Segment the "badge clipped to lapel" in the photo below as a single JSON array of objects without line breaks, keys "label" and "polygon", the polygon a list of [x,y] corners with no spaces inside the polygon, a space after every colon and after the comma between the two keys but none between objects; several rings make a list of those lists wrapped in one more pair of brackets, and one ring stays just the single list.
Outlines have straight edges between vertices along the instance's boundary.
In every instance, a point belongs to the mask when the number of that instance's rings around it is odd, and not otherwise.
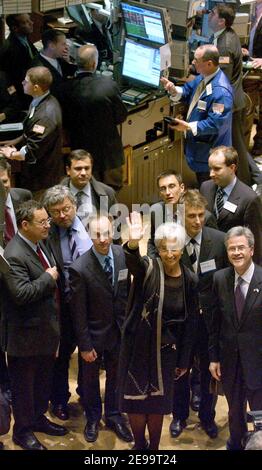
[{"label": "badge clipped to lapel", "polygon": [[36,134],[40,134],[42,135],[44,133],[45,129],[45,127],[40,125],[35,124],[33,127],[33,132],[38,133]]},{"label": "badge clipped to lapel", "polygon": [[222,114],[224,111],[224,104],[222,103],[213,103],[212,110],[215,114]]}]

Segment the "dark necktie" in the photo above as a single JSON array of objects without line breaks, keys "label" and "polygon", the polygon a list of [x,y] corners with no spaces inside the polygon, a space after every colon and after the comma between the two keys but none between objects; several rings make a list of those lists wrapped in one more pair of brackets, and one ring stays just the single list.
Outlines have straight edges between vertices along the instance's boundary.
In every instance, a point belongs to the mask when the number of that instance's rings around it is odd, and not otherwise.
[{"label": "dark necktie", "polygon": [[195,248],[196,240],[192,238],[187,246],[187,249],[189,256],[192,267],[195,272],[197,271],[197,256]]},{"label": "dark necktie", "polygon": [[70,227],[67,231],[68,236],[68,240],[71,253],[72,261],[76,260],[80,255],[78,250],[76,241],[74,235],[72,227],[71,229]]},{"label": "dark necktie", "polygon": [[222,211],[224,204],[224,191],[223,189],[219,187],[217,190],[215,200],[216,210],[217,214],[216,215],[218,219],[221,211]]},{"label": "dark necktie", "polygon": [[110,283],[112,284],[112,278],[113,270],[110,258],[109,256],[106,256],[104,262],[104,264],[103,269]]},{"label": "dark necktie", "polygon": [[84,194],[84,192],[82,191],[80,191],[76,193],[76,199],[77,205],[77,209],[83,204],[82,199],[82,198]]},{"label": "dark necktie", "polygon": [[5,226],[4,235],[5,245],[14,237],[15,233],[14,227],[10,212],[9,208],[6,205],[4,210],[5,216]]},{"label": "dark necktie", "polygon": [[50,266],[46,260],[41,249],[39,245],[37,245],[37,249],[36,251],[40,261],[44,269],[45,270],[49,268]]},{"label": "dark necktie", "polygon": [[238,319],[240,322],[242,314],[245,302],[245,297],[241,288],[241,286],[243,283],[244,282],[242,278],[240,277],[239,276],[237,283],[234,294],[235,296],[235,303],[237,314]]},{"label": "dark necktie", "polygon": [[[36,251],[40,261],[44,269],[45,270],[51,267],[46,260],[41,249],[39,245],[37,245],[37,247]],[[55,299],[57,314],[59,318],[60,312],[60,292],[56,283],[55,294]]]}]

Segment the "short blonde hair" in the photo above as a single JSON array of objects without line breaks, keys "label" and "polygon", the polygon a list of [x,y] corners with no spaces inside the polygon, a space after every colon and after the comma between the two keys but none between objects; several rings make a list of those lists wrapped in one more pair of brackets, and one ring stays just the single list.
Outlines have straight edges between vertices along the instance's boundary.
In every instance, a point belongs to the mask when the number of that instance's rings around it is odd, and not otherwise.
[{"label": "short blonde hair", "polygon": [[155,234],[155,245],[157,249],[159,249],[160,245],[163,240],[174,239],[176,240],[177,245],[177,249],[183,249],[185,245],[185,241],[186,233],[184,227],[176,223],[172,222],[167,222],[162,224],[156,229]]}]

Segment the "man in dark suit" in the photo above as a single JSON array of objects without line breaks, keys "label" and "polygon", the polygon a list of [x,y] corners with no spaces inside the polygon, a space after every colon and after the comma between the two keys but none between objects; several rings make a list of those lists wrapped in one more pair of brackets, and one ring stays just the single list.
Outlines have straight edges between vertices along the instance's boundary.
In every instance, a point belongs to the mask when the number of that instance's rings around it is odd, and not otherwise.
[{"label": "man in dark suit", "polygon": [[60,419],[65,420],[69,418],[69,414],[67,403],[70,396],[68,378],[69,364],[71,355],[76,347],[69,307],[69,276],[68,271],[69,267],[76,258],[84,253],[92,246],[92,242],[81,221],[76,214],[76,202],[75,198],[68,187],[57,185],[46,191],[43,200],[43,205],[52,218],[52,222],[48,238],[46,241],[48,247],[54,256],[59,273],[59,286],[61,290],[60,311],[60,325],[61,331],[59,353],[55,363],[53,378],[52,389],[50,398],[53,414]]},{"label": "man in dark suit", "polygon": [[29,40],[29,36],[33,31],[33,22],[28,14],[11,14],[6,17],[6,22],[10,30],[10,34],[4,43],[0,50],[0,63],[1,70],[5,71],[11,84],[14,86],[23,105],[23,109],[27,109],[31,100],[24,94],[22,84],[26,72],[29,68],[33,57],[37,54],[37,50]]},{"label": "man in dark suit", "polygon": [[68,157],[66,168],[67,177],[62,179],[61,184],[68,186],[73,195],[76,197],[77,205],[77,214],[85,224],[87,222],[88,216],[92,214],[94,210],[99,211],[109,211],[111,207],[117,204],[114,190],[109,186],[95,179],[92,173],[93,167],[93,159],[91,154],[85,150],[81,149],[71,151]]},{"label": "man in dark suit", "polygon": [[[58,182],[64,173],[63,162],[61,153],[62,139],[62,119],[60,106],[56,99],[51,95],[49,91],[52,81],[52,76],[49,70],[45,67],[40,66],[29,69],[26,74],[23,84],[25,93],[33,97],[27,117],[24,123],[24,132],[22,137],[0,149],[2,153],[11,160],[18,160],[23,162],[20,177],[20,185],[33,191],[34,197],[39,199],[42,195],[44,190]],[[22,145],[19,151],[12,145],[13,143]]]},{"label": "man in dark suit", "polygon": [[89,45],[85,45],[78,48],[78,71],[76,77],[60,86],[59,92],[61,95],[59,99],[62,105],[64,121],[69,133],[72,149],[83,149],[87,150],[91,153],[94,160],[93,174],[98,180],[110,185],[118,191],[122,185],[122,166],[124,162],[124,153],[120,135],[117,128],[127,117],[127,109],[121,99],[120,92],[117,85],[112,79],[95,74],[98,61],[98,52],[95,46]]},{"label": "man in dark suit", "polygon": [[122,323],[124,319],[128,289],[128,273],[125,262],[125,258],[122,247],[112,244],[112,224],[108,217],[103,215],[92,216],[89,222],[89,232],[94,246],[86,253],[77,259],[69,268],[70,279],[72,315],[75,328],[78,345],[82,358],[83,400],[87,421],[84,433],[85,439],[89,442],[97,441],[99,425],[102,415],[102,405],[99,381],[99,369],[103,357],[106,374],[105,397],[105,424],[116,433],[119,438],[127,442],[132,441],[132,436],[125,422],[118,409],[116,394],[116,384]]},{"label": "man in dark suit", "polygon": [[244,129],[243,125],[244,121],[246,102],[242,84],[243,71],[242,70],[242,55],[240,39],[232,27],[235,17],[235,11],[232,6],[222,3],[213,7],[209,14],[208,22],[210,28],[213,32],[213,43],[217,48],[220,54],[219,61],[220,68],[225,73],[234,89],[234,105],[232,117],[232,145],[237,150],[239,158],[238,172],[237,173],[240,180],[249,185],[251,180],[249,166],[249,157],[252,163],[253,159],[249,155],[245,144]]},{"label": "man in dark suit", "polygon": [[[18,207],[20,203],[32,199],[32,195],[30,191],[24,189],[16,188],[11,188],[11,167],[9,163],[4,158],[0,158],[0,180],[1,180],[5,190],[5,197],[6,195],[4,212],[5,216],[4,245],[5,246],[15,234],[17,231],[17,225],[16,221],[15,212]],[[7,397],[11,400],[10,386],[7,365],[6,364],[5,355],[0,349],[0,383],[2,391],[6,394]]]},{"label": "man in dark suit", "polygon": [[[200,313],[198,321],[198,325],[197,336],[194,349],[194,355],[197,359],[200,371],[200,394],[199,417],[202,427],[210,438],[216,438],[218,431],[214,420],[215,414],[216,397],[209,390],[211,376],[209,370],[207,322],[209,316],[210,304],[212,297],[212,286],[213,276],[215,271],[223,268],[227,265],[227,258],[224,243],[224,234],[217,230],[204,226],[205,209],[207,202],[203,196],[196,190],[187,190],[184,195],[181,202],[185,205],[185,215],[186,245],[181,260],[187,267],[198,274],[199,278],[199,282],[198,286],[199,294]],[[175,382],[173,405],[173,420],[170,425],[170,432],[172,437],[178,437],[186,426],[186,420],[189,415],[190,389],[189,384],[189,372]]]},{"label": "man in dark suit", "polygon": [[242,440],[247,431],[246,416],[246,406],[248,401],[251,411],[262,410],[262,314],[262,268],[253,263],[252,258],[254,251],[254,238],[252,232],[246,227],[237,226],[229,230],[225,237],[225,241],[229,260],[232,266],[215,273],[212,306],[210,313],[209,336],[210,372],[215,379],[222,382],[223,389],[228,403],[229,411],[229,424],[230,438],[227,443],[227,450],[239,450],[243,448]]},{"label": "man in dark suit", "polygon": [[[159,225],[165,222],[172,221],[179,221],[183,224],[184,213],[183,208],[179,203],[185,189],[185,185],[182,181],[182,176],[174,170],[168,169],[157,176],[157,184],[162,201],[153,204],[150,209],[151,220],[150,231],[150,236],[147,247],[147,254],[152,258],[158,257],[158,251],[155,245],[155,232]],[[205,225],[210,227],[217,228],[216,219],[209,211],[205,211]]]},{"label": "man in dark suit", "polygon": [[49,253],[40,241],[47,238],[50,221],[47,213],[40,203],[33,201],[27,201],[20,206],[16,213],[18,232],[9,243],[3,253],[10,265],[10,270],[2,276],[6,293],[3,299],[3,317],[5,329],[5,349],[7,353],[12,395],[12,403],[14,419],[13,436],[13,441],[24,449],[33,450],[44,450],[45,448],[37,439],[33,432],[43,432],[47,434],[61,436],[67,433],[66,429],[51,422],[44,415],[47,409],[50,391],[53,364],[59,343],[59,324],[58,320],[59,308],[57,296],[56,282],[58,278],[58,272]]},{"label": "man in dark suit", "polygon": [[43,66],[48,68],[52,74],[53,80],[50,90],[53,96],[56,96],[56,90],[68,77],[73,76],[77,68],[76,65],[69,62],[69,49],[66,40],[65,34],[61,31],[54,29],[47,29],[42,35],[43,50],[39,52],[37,56],[33,60],[30,67],[39,66]]},{"label": "man in dark suit", "polygon": [[161,78],[161,81],[167,91],[171,93],[171,99],[175,101],[183,101],[189,105],[186,120],[176,118],[174,124],[170,127],[178,131],[186,133],[185,148],[185,153],[188,165],[196,174],[197,179],[200,187],[202,182],[208,179],[208,157],[211,148],[220,145],[231,145],[232,141],[232,119],[233,97],[233,90],[226,76],[219,68],[219,53],[216,47],[212,45],[204,45],[197,48],[194,54],[193,64],[199,74],[195,79],[187,83],[182,87],[178,87],[164,77]]},{"label": "man in dark suit", "polygon": [[236,173],[238,164],[238,157],[237,153],[233,147],[228,147],[222,146],[213,149],[209,159],[210,174],[211,180],[205,182],[201,185],[200,192],[204,195],[208,202],[208,209],[216,215],[219,230],[226,232],[231,228],[238,225],[248,226],[254,234],[255,240],[255,244],[254,259],[256,263],[261,265],[262,261],[262,207],[260,198],[255,192],[236,177]]}]

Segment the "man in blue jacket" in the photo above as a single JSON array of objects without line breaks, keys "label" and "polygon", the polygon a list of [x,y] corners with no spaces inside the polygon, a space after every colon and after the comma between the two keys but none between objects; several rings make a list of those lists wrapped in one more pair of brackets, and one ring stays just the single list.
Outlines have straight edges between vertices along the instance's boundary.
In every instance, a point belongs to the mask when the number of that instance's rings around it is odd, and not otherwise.
[{"label": "man in blue jacket", "polygon": [[219,68],[219,54],[217,48],[212,45],[203,45],[196,49],[193,62],[199,75],[192,81],[187,83],[182,87],[178,87],[165,78],[161,79],[162,83],[167,91],[172,95],[171,99],[176,102],[181,100],[189,104],[186,120],[176,118],[170,127],[178,131],[185,132],[186,136],[185,145],[185,153],[188,165],[196,174],[199,185],[204,181],[209,179],[208,160],[210,149],[219,145],[223,145],[230,146],[232,142],[232,119],[233,97],[233,90],[226,76]]}]

